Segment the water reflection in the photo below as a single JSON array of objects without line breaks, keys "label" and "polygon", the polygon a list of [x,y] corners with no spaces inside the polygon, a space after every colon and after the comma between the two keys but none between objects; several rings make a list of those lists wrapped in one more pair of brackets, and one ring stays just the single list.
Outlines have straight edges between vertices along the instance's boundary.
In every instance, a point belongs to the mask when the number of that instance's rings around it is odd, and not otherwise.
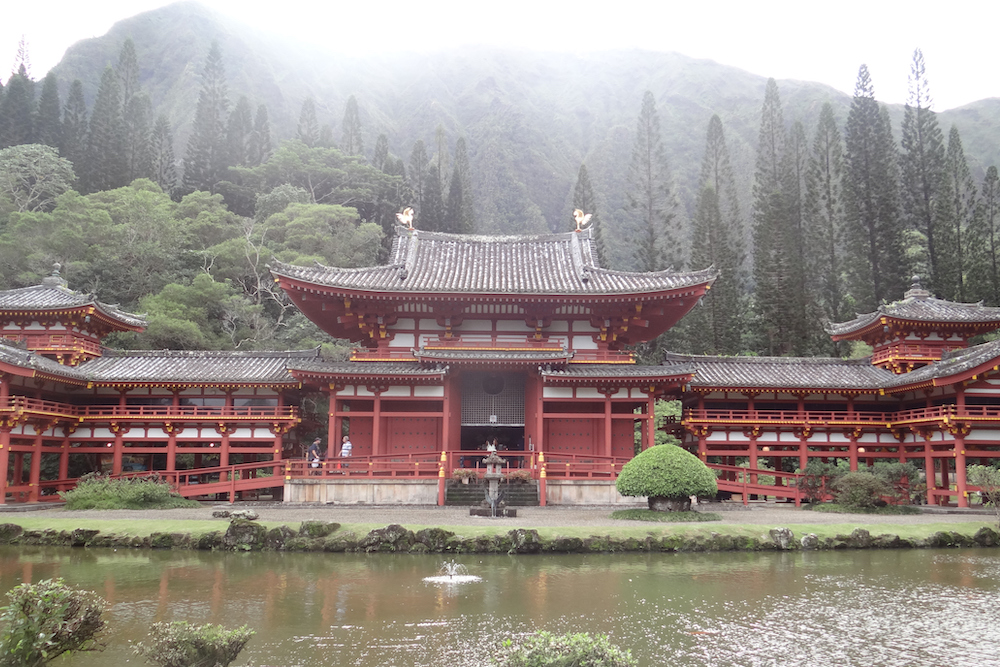
[{"label": "water reflection", "polygon": [[70,584],[96,590],[111,603],[109,649],[104,653],[70,659],[71,666],[123,664],[130,658],[128,641],[143,637],[152,621],[182,620],[252,626],[257,632],[238,664],[277,665],[487,665],[489,649],[508,636],[543,628],[556,632],[588,630],[610,634],[615,643],[632,649],[643,665],[713,666],[718,665],[935,665],[990,664],[1000,639],[1000,628],[993,622],[1000,577],[1000,556],[981,550],[750,554],[617,555],[544,557],[466,556],[455,560],[483,581],[467,586],[437,586],[422,581],[440,570],[441,557],[325,554],[236,554],[31,548],[0,550],[0,587],[6,590],[21,582],[61,576]]}]

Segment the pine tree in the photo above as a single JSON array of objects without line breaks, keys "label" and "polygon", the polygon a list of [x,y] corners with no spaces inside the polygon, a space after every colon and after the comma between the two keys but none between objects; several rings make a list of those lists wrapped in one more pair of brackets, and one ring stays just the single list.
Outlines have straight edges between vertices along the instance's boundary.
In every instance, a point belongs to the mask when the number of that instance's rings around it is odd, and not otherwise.
[{"label": "pine tree", "polygon": [[362,129],[357,101],[352,94],[347,101],[342,126],[342,138],[341,147],[343,152],[348,155],[364,156],[364,145],[362,135]]},{"label": "pine tree", "polygon": [[667,248],[671,247],[672,239],[670,227],[675,217],[676,202],[673,194],[654,96],[650,91],[645,91],[637,124],[637,128],[629,172],[626,196],[628,210],[636,217],[638,224],[635,246],[635,254],[640,271],[657,271],[666,268],[669,262]]},{"label": "pine tree", "polygon": [[233,166],[255,166],[250,164],[251,139],[253,132],[253,122],[251,106],[246,96],[241,96],[228,118],[227,125],[226,139],[228,155],[228,163]]},{"label": "pine tree", "polygon": [[461,175],[456,164],[453,169],[445,209],[445,216],[442,231],[459,234],[466,234],[471,232],[471,228],[466,227],[462,218],[464,201],[463,185]]},{"label": "pine tree", "polygon": [[226,124],[229,103],[225,73],[221,51],[217,43],[213,41],[202,76],[202,85],[195,111],[195,115],[184,161],[183,183],[185,191],[203,190],[210,191],[214,185],[225,177],[227,168]]},{"label": "pine tree", "polygon": [[268,111],[266,105],[260,104],[254,116],[253,131],[248,141],[247,158],[247,166],[253,167],[261,165],[269,160],[272,153],[272,149]]},{"label": "pine tree", "polygon": [[460,227],[464,233],[472,233],[475,229],[475,219],[471,168],[465,138],[461,137],[456,141],[455,150],[454,165],[459,175],[462,186],[462,201],[460,221]]},{"label": "pine tree", "polygon": [[387,161],[389,157],[389,148],[388,139],[386,135],[383,133],[378,135],[374,149],[372,164],[373,167],[381,171],[384,170]]},{"label": "pine tree", "polygon": [[87,144],[81,180],[86,193],[123,187],[128,181],[126,154],[124,143],[123,120],[119,82],[114,71],[109,65],[103,73],[91,115],[87,136]]},{"label": "pine tree", "polygon": [[[843,167],[843,148],[832,105],[828,102],[823,105],[814,137],[808,171],[805,209],[807,277],[818,306],[821,318],[831,322],[840,322],[847,314],[843,312],[844,292],[843,276],[844,256]],[[826,338],[831,354],[837,354],[837,346]]]},{"label": "pine tree", "polygon": [[59,97],[57,76],[50,71],[43,81],[42,89],[38,103],[35,128],[35,142],[47,145],[58,149],[61,145],[62,126],[61,119],[61,105]]},{"label": "pine tree", "polygon": [[439,181],[443,184],[446,172],[448,157],[447,139],[443,125],[439,124],[436,129],[435,136],[436,149],[435,164],[438,174]]},{"label": "pine tree", "polygon": [[153,119],[153,112],[151,103],[148,96],[144,92],[139,92],[131,97],[124,109],[124,144],[127,173],[127,183],[139,178],[147,178],[151,176],[149,169],[151,162],[151,138]]},{"label": "pine tree", "polygon": [[870,312],[887,300],[899,298],[905,288],[907,278],[903,248],[903,228],[898,212],[898,180],[897,155],[888,116],[875,99],[873,86],[866,65],[861,65],[845,130],[844,207],[848,289],[858,312]]},{"label": "pine tree", "polygon": [[161,114],[156,120],[151,137],[150,164],[149,168],[150,178],[159,185],[164,192],[171,196],[177,186],[177,181],[175,159],[173,149],[172,130],[169,121],[165,115]]},{"label": "pine tree", "polygon": [[970,291],[973,299],[982,299],[990,306],[1000,306],[1000,176],[995,166],[990,166],[987,170],[980,190],[974,220],[976,229],[975,236],[978,241],[977,251],[971,257],[973,263],[970,269]]},{"label": "pine tree", "polygon": [[789,188],[784,169],[787,165],[785,158],[786,135],[778,88],[774,79],[769,79],[766,86],[762,112],[753,193],[753,216],[755,297],[756,315],[759,321],[757,335],[763,338],[756,346],[770,354],[788,354],[794,350],[796,330],[795,303],[789,297],[793,289],[801,289],[801,284],[795,284],[791,268],[792,254],[796,246],[789,204],[786,198]]},{"label": "pine tree", "polygon": [[316,113],[315,104],[312,98],[307,98],[302,105],[298,122],[296,137],[308,147],[313,148],[317,146],[319,142],[320,129]]},{"label": "pine tree", "polygon": [[445,224],[445,209],[441,189],[441,184],[437,177],[437,168],[429,168],[426,172],[422,202],[418,212],[420,228],[429,231],[442,231]]},{"label": "pine tree", "polygon": [[956,278],[948,265],[954,250],[954,238],[949,227],[942,228],[936,214],[940,188],[944,182],[945,162],[946,157],[944,141],[935,114],[930,108],[931,103],[922,52],[915,49],[909,77],[909,93],[901,129],[901,209],[905,225],[921,234],[930,274],[925,285],[934,291],[949,290],[955,285]]},{"label": "pine tree", "polygon": [[[603,236],[603,231],[590,178],[585,164],[582,163],[578,172],[578,176],[574,188],[572,202],[573,208],[582,210],[586,214],[591,214],[590,227],[599,265],[606,266],[605,246]],[[570,229],[576,229],[575,222],[570,222]]]},{"label": "pine tree", "polygon": [[713,115],[709,123],[706,140],[706,147],[701,170],[699,191],[707,186],[713,189],[718,199],[721,216],[734,251],[738,256],[737,274],[734,276],[742,290],[746,288],[746,278],[745,263],[747,258],[745,248],[746,230],[741,211],[736,183],[731,164],[730,155],[722,122],[718,115]]},{"label": "pine tree", "polygon": [[22,62],[15,73],[9,78],[0,105],[0,148],[4,148],[33,142],[34,136],[33,118],[34,112],[34,84],[28,76],[26,64]]},{"label": "pine tree", "polygon": [[414,205],[418,212],[421,212],[424,196],[424,188],[429,162],[424,143],[422,140],[417,140],[414,145],[410,156],[408,174],[408,181],[415,197]]},{"label": "pine tree", "polygon": [[942,297],[965,302],[968,297],[966,287],[969,271],[973,262],[971,257],[981,242],[973,221],[975,213],[977,193],[967,162],[958,129],[953,125],[950,130],[947,145],[944,175],[936,210],[936,216],[941,228],[950,230],[946,237],[951,240],[950,252],[941,259],[944,269],[941,274],[949,280],[941,288]]},{"label": "pine tree", "polygon": [[806,258],[807,248],[804,212],[809,154],[804,127],[801,122],[795,121],[787,136],[782,168],[784,180],[782,186],[787,215],[787,232],[783,239],[786,250],[788,277],[786,284],[787,290],[783,295],[789,319],[787,323],[790,338],[785,347],[797,355],[804,355],[823,332],[816,315],[815,301],[807,279]]},{"label": "pine tree", "polygon": [[63,113],[60,150],[61,155],[74,164],[74,169],[79,179],[84,165],[87,140],[88,118],[81,80],[77,79],[72,82]]},{"label": "pine tree", "polygon": [[118,76],[123,103],[126,107],[130,99],[140,93],[139,72],[138,58],[132,38],[127,38],[123,44],[115,69]]}]

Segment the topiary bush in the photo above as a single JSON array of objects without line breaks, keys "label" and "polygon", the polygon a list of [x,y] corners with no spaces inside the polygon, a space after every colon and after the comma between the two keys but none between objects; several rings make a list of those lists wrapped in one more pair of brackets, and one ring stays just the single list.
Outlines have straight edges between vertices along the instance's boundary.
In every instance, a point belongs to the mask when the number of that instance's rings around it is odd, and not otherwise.
[{"label": "topiary bush", "polygon": [[854,472],[843,476],[834,482],[832,486],[836,503],[848,508],[871,508],[886,504],[881,497],[892,492],[892,487],[883,480],[868,472]]},{"label": "topiary bush", "polygon": [[156,623],[152,626],[148,641],[136,644],[133,651],[158,667],[226,667],[234,661],[255,633],[245,626],[229,630],[220,625],[207,624],[198,626],[183,621],[170,623]]},{"label": "topiary bush", "polygon": [[714,496],[717,492],[715,473],[694,455],[679,447],[672,445],[656,445],[642,452],[625,464],[616,482],[617,491],[624,496],[647,496],[649,509],[660,511],[690,511],[690,496]]},{"label": "topiary bush", "polygon": [[197,501],[184,498],[172,490],[170,483],[158,476],[115,478],[95,473],[82,476],[74,489],[61,493],[68,509],[73,510],[96,509],[164,509],[201,506]]},{"label": "topiary bush", "polygon": [[105,601],[94,592],[77,590],[66,586],[62,579],[21,584],[7,593],[9,603],[0,614],[3,631],[0,635],[0,664],[4,667],[39,667],[66,653],[101,649],[95,638],[105,624],[101,617],[105,606]]},{"label": "topiary bush", "polygon": [[635,667],[639,664],[631,655],[630,651],[623,650],[611,644],[606,636],[593,636],[587,633],[558,635],[543,631],[527,637],[519,645],[510,640],[505,641],[500,656],[494,659],[494,664],[500,667]]}]

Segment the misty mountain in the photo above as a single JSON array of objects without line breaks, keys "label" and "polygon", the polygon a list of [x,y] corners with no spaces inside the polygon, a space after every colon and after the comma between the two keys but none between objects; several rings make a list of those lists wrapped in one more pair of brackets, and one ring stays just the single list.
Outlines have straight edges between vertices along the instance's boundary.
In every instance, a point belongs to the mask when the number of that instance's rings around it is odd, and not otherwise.
[{"label": "misty mountain", "polygon": [[[308,96],[314,98],[320,123],[330,125],[337,139],[347,99],[353,94],[359,102],[366,150],[370,153],[380,132],[388,135],[391,152],[407,161],[414,142],[422,138],[432,156],[436,153],[435,129],[444,127],[450,152],[459,137],[465,137],[469,147],[480,232],[524,232],[570,228],[570,198],[580,164],[586,162],[606,228],[629,233],[624,194],[636,120],[645,89],[654,93],[681,205],[681,225],[693,203],[709,119],[718,113],[724,126],[747,213],[765,78],[731,67],[678,54],[634,50],[572,55],[471,47],[430,54],[392,54],[352,58],[323,52],[320,48],[269,35],[192,2],[181,2],[118,22],[105,36],[73,44],[55,70],[65,95],[71,81],[80,78],[91,105],[104,67],[114,63],[125,38],[133,38],[141,67],[141,82],[157,113],[165,113],[174,125],[176,155],[183,156],[199,91],[199,76],[212,41],[218,41],[225,61],[231,106],[244,94],[253,106],[267,104],[275,140],[293,138],[301,105]],[[975,178],[1000,158],[1000,99],[990,99],[938,114],[944,133],[954,123],[959,127]],[[810,138],[822,104],[831,101],[842,127],[852,97],[819,83],[781,79],[778,83],[787,124],[800,119]],[[612,265],[627,266],[632,260],[620,246],[612,249]],[[904,107],[889,107],[897,137]],[[856,69],[859,63],[844,63],[845,68]]]}]

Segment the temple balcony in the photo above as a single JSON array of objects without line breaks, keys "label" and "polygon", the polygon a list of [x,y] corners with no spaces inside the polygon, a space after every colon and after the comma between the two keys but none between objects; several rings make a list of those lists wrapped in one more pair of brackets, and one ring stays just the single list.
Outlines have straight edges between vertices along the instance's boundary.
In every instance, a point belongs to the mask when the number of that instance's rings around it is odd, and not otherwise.
[{"label": "temple balcony", "polygon": [[12,397],[0,404],[0,415],[9,419],[23,418],[28,419],[46,418],[91,423],[133,421],[209,422],[214,421],[239,422],[288,421],[299,421],[299,409],[294,406],[268,407],[264,406],[202,406],[94,405],[80,406],[64,403],[24,397]]},{"label": "temple balcony", "polygon": [[746,426],[755,425],[780,426],[829,426],[833,427],[876,426],[887,428],[926,424],[943,424],[954,420],[967,421],[1000,422],[1000,406],[964,406],[947,405],[907,410],[878,412],[814,411],[778,410],[737,410],[688,408],[684,411],[683,420],[684,425],[727,425]]},{"label": "temple balcony", "polygon": [[943,354],[952,350],[965,349],[966,345],[959,343],[943,341],[939,344],[898,342],[883,346],[879,346],[872,351],[871,364],[891,369],[900,369],[896,372],[903,372],[940,360]]}]

